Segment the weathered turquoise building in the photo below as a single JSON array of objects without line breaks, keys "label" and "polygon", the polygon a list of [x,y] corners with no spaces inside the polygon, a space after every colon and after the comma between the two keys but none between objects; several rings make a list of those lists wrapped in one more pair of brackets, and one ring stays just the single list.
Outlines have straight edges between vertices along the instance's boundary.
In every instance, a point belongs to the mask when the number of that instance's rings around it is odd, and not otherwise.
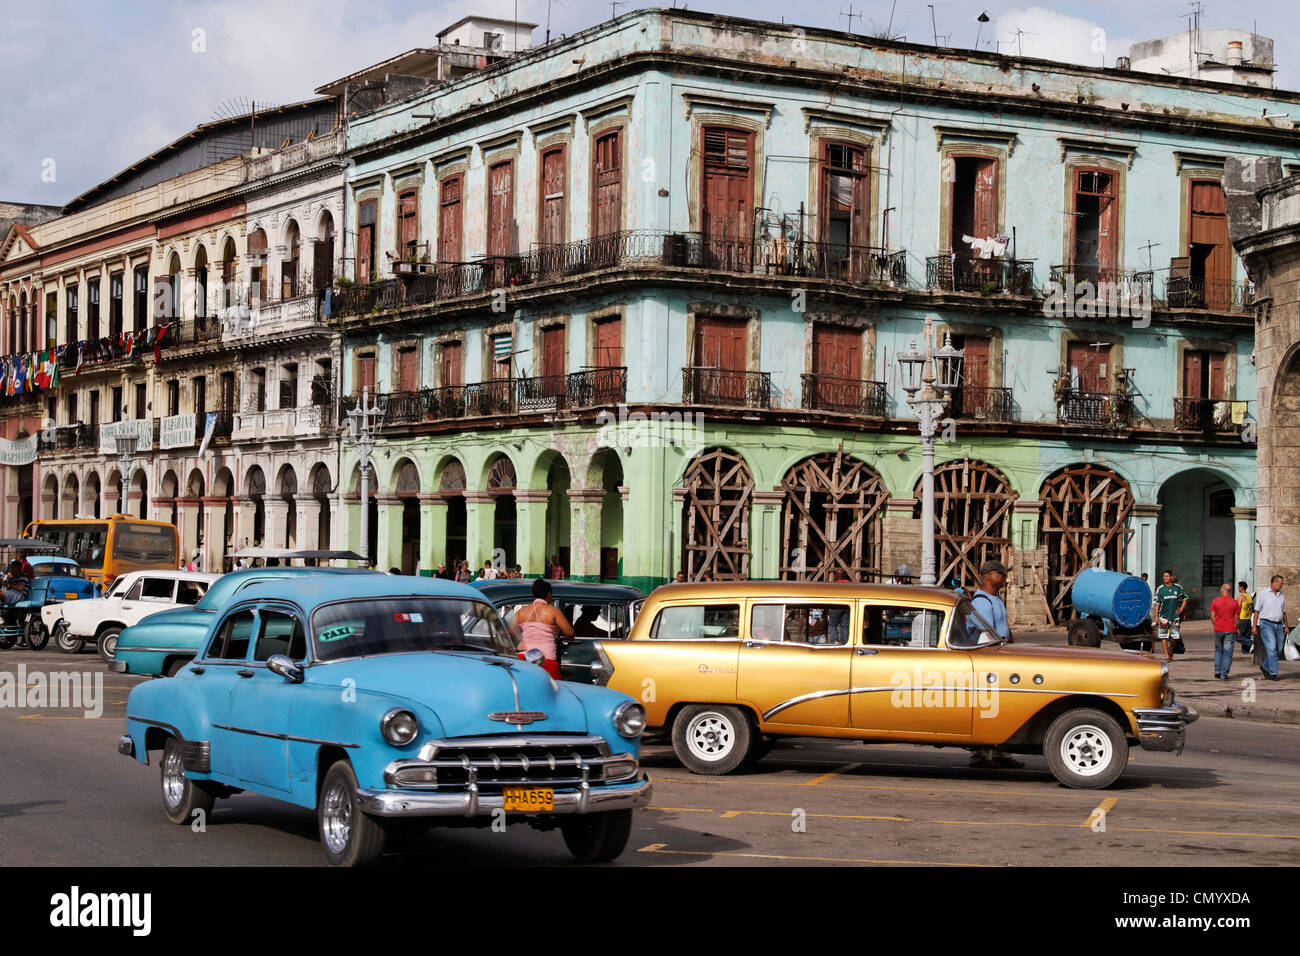
[{"label": "weathered turquoise building", "polygon": [[[924,46],[679,10],[636,11],[496,64],[348,116],[343,283],[331,295],[330,316],[342,331],[341,391],[349,408],[364,388],[384,410],[369,504],[378,563],[427,570],[448,559],[499,560],[538,574],[554,555],[576,576],[654,586],[682,570],[690,577],[868,577],[919,563],[921,458],[915,421],[900,389],[897,357],[930,321],[965,352],[964,372],[939,449],[936,516],[941,578],[966,578],[988,553],[1013,557],[1012,608],[1022,621],[1069,616],[1069,582],[1088,561],[1153,575],[1171,566],[1196,598],[1240,577],[1254,584],[1255,392],[1251,282],[1228,242],[1222,176],[1228,155],[1296,157],[1293,93]],[[339,544],[359,545],[358,458],[343,444]]]}]

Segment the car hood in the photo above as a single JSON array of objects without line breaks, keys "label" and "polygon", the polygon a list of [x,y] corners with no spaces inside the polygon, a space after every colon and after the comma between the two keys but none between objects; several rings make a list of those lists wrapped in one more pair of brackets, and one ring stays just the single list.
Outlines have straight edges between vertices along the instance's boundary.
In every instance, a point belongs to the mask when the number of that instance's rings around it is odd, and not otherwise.
[{"label": "car hood", "polygon": [[156,642],[160,633],[164,634],[180,632],[186,634],[188,644],[196,643],[193,636],[197,634],[200,640],[215,619],[214,614],[196,610],[192,607],[185,606],[152,613],[139,622],[124,629],[119,636],[118,648],[124,650],[135,643],[148,644]]},{"label": "car hood", "polygon": [[1000,659],[1016,658],[1028,660],[1051,661],[1079,660],[1098,661],[1111,661],[1131,664],[1136,663],[1152,663],[1156,660],[1151,654],[1119,650],[1105,650],[1097,648],[1069,647],[1060,647],[1018,644],[1003,644],[998,646],[974,650],[977,655],[995,655]]},{"label": "car hood", "polygon": [[[515,727],[534,732],[588,733],[587,715],[579,699],[539,667],[516,659],[464,652],[425,652],[387,655],[328,663],[312,667],[313,679],[338,684],[347,677],[355,679],[357,691],[367,691],[418,702],[434,712],[442,724],[444,735],[453,737],[513,732]],[[490,716],[510,714],[524,711],[538,719],[519,726]]]}]

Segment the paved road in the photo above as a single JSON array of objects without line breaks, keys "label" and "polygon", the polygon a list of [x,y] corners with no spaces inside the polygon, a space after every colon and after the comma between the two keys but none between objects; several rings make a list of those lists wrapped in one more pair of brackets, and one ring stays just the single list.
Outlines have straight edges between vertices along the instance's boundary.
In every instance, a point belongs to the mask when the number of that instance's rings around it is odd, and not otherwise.
[{"label": "paved road", "polygon": [[[1106,792],[1068,790],[1055,783],[1041,758],[1030,757],[1021,771],[973,771],[964,752],[902,745],[874,746],[803,739],[782,742],[750,773],[723,778],[694,776],[682,769],[666,746],[647,746],[642,759],[657,788],[651,808],[638,814],[628,851],[616,863],[626,866],[943,864],[948,865],[1300,865],[1300,814],[1291,798],[1300,783],[1300,752],[1294,727],[1204,717],[1193,728],[1183,756],[1134,751],[1126,777]],[[263,797],[244,795],[218,802],[204,833],[167,823],[159,806],[157,764],[145,767],[117,754],[128,690],[139,679],[108,673],[93,654],[72,658],[49,652],[9,651],[0,656],[0,670],[16,671],[17,665],[104,673],[105,705],[97,720],[67,711],[0,709],[0,859],[8,865],[324,865],[312,813]],[[564,863],[569,859],[559,835],[512,824],[504,832],[442,829],[400,840],[388,857],[390,865]],[[1095,823],[1104,809],[1104,831]]]}]

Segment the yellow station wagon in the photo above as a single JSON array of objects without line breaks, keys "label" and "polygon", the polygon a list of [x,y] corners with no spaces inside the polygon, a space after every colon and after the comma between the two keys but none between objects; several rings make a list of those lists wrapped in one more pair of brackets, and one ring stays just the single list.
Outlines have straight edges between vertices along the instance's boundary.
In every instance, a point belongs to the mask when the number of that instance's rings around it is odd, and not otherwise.
[{"label": "yellow station wagon", "polygon": [[649,730],[670,735],[677,757],[693,772],[723,775],[763,756],[776,736],[825,737],[966,747],[996,747],[1009,752],[1043,754],[1057,779],[1073,788],[1102,788],[1114,782],[1126,768],[1130,743],[1158,751],[1181,751],[1186,726],[1197,718],[1196,712],[1174,700],[1166,665],[1143,653],[1009,644],[995,636],[967,599],[947,590],[907,586],[784,582],[731,582],[663,585],[649,596],[627,640],[600,642],[593,671],[598,681],[643,701]]}]

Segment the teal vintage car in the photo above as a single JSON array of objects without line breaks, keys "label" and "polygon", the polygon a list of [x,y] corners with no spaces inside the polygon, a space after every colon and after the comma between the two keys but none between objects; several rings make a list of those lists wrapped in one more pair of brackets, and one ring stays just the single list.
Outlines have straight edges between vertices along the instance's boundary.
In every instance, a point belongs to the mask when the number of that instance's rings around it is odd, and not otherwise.
[{"label": "teal vintage car", "polygon": [[46,605],[76,600],[87,600],[96,597],[96,587],[76,562],[68,558],[51,555],[34,556],[28,558],[34,572],[25,595],[15,604],[0,604],[0,649],[10,648],[20,641],[26,642],[31,648],[39,650],[49,641],[50,633],[43,624],[41,611]]},{"label": "teal vintage car", "polygon": [[645,709],[617,690],[554,681],[534,660],[520,660],[501,616],[477,591],[463,584],[426,578],[361,575],[345,578],[314,576],[247,588],[215,616],[200,654],[174,678],[137,684],[127,701],[127,729],[118,751],[148,764],[150,752],[159,756],[162,805],[169,820],[182,825],[210,812],[215,799],[247,790],[315,810],[326,859],[337,866],[376,863],[394,825],[454,823],[483,826],[514,820],[541,829],[560,829],[570,852],[581,861],[607,861],[621,853],[630,834],[633,809],[649,802],[652,787],[637,761]]},{"label": "teal vintage car", "polygon": [[216,614],[237,594],[254,584],[310,575],[373,575],[378,573],[365,569],[284,566],[252,569],[225,574],[211,584],[203,598],[196,605],[159,612],[120,632],[109,668],[114,671],[147,676],[172,676],[197,654]]}]

